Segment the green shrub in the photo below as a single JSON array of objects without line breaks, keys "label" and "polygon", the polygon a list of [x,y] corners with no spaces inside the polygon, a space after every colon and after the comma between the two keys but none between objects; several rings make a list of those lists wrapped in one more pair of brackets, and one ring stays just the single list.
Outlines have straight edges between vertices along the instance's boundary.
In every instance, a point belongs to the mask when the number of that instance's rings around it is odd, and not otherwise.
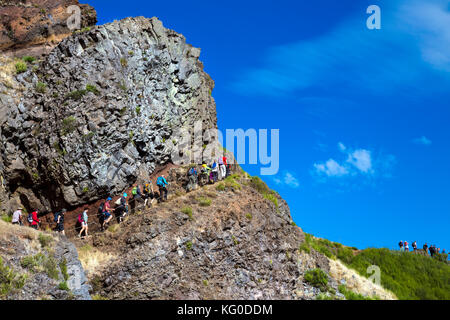
[{"label": "green shrub", "polygon": [[323,292],[327,291],[328,287],[328,278],[327,274],[321,269],[318,268],[309,270],[305,273],[304,280],[313,286],[318,288]]},{"label": "green shrub", "polygon": [[98,95],[100,93],[98,89],[96,88],[97,87],[91,84],[87,84],[86,86],[86,90],[87,92],[91,92],[95,94],[96,95]]},{"label": "green shrub", "polygon": [[95,300],[108,300],[108,298],[102,296],[97,294],[98,295],[92,295],[92,299]]},{"label": "green shrub", "polygon": [[66,98],[74,100],[78,100],[82,99],[82,98],[87,92],[87,90],[76,90],[71,92],[66,95]]},{"label": "green shrub", "polygon": [[30,63],[34,63],[36,60],[36,58],[31,56],[25,56],[21,59],[25,62]]},{"label": "green shrub", "polygon": [[138,116],[141,112],[141,108],[139,106],[135,108],[136,114],[138,114]]},{"label": "green shrub", "polygon": [[69,278],[69,276],[67,266],[67,260],[64,258],[59,264],[60,269],[64,279],[66,282]]},{"label": "green shrub", "polygon": [[45,83],[38,81],[36,85],[35,89],[38,93],[42,93],[42,94],[46,92],[47,90],[47,85]]},{"label": "green shrub", "polygon": [[221,182],[216,186],[216,190],[219,191],[225,191],[225,184]]},{"label": "green shrub", "polygon": [[24,286],[27,279],[27,275],[16,272],[11,268],[4,264],[2,257],[0,257],[0,298],[7,296],[15,291],[20,289]]},{"label": "green shrub", "polygon": [[58,286],[60,290],[70,291],[70,290],[66,281],[64,281],[60,283],[59,286]]},{"label": "green shrub", "polygon": [[27,65],[25,62],[19,61],[21,62],[17,62],[15,65],[16,70],[16,74],[19,74],[27,71],[28,66]]},{"label": "green shrub", "polygon": [[246,216],[247,219],[250,220],[252,219],[252,215],[249,213],[247,213]]},{"label": "green shrub", "polygon": [[76,127],[76,118],[72,116],[71,116],[64,118],[62,125],[62,130],[61,134],[64,135],[66,135],[75,131]]},{"label": "green shrub", "polygon": [[193,246],[193,243],[191,241],[187,241],[186,244],[186,246],[187,250],[191,250]]},{"label": "green shrub", "polygon": [[128,63],[126,58],[122,57],[120,60],[120,62],[122,66],[123,67],[127,67]]}]

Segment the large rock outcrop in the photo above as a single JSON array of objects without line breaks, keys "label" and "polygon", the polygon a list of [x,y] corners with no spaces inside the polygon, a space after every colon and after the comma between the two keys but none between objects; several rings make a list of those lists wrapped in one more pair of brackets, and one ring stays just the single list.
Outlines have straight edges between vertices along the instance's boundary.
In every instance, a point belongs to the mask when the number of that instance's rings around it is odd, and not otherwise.
[{"label": "large rock outcrop", "polygon": [[[22,85],[19,102],[8,105],[6,116],[0,129],[1,141],[0,171],[4,178],[6,191],[16,203],[20,202],[28,208],[38,208],[45,211],[60,208],[64,206],[72,207],[121,192],[139,177],[152,172],[159,166],[172,162],[174,151],[180,138],[178,131],[181,127],[193,134],[195,124],[200,122],[202,139],[194,153],[209,160],[206,146],[212,145],[217,146],[215,101],[211,96],[214,83],[203,70],[203,65],[199,60],[200,50],[187,44],[183,36],[171,30],[165,29],[159,19],[138,17],[113,22],[66,38],[49,55],[37,70],[30,70],[15,77],[15,81]],[[5,95],[13,96],[18,90],[13,90]]]},{"label": "large rock outcrop", "polygon": [[96,25],[97,20],[95,11],[91,6],[84,4],[79,4],[78,0],[0,0],[0,49],[2,53],[11,56],[20,56],[27,55],[40,56],[48,53],[63,39],[72,34],[73,30],[69,29],[68,23],[73,20],[69,18],[75,13],[68,10],[70,6],[78,6],[80,11],[80,28]]},{"label": "large rock outcrop", "polygon": [[0,299],[25,300],[55,299],[60,300],[70,299],[87,300],[91,299],[89,292],[90,288],[82,266],[78,258],[77,248],[66,238],[37,231],[30,228],[15,226],[0,220],[0,276],[2,288]]}]

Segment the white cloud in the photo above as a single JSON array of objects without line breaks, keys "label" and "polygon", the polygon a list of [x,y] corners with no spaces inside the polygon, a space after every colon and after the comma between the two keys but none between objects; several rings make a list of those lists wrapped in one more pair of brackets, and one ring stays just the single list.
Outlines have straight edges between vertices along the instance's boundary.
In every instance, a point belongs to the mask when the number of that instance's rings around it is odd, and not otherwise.
[{"label": "white cloud", "polygon": [[414,139],[413,141],[414,143],[428,146],[432,144],[432,141],[427,138],[424,136],[422,136],[422,137]]},{"label": "white cloud", "polygon": [[297,178],[291,173],[287,171],[285,171],[282,175],[281,177],[276,177],[273,179],[276,184],[281,185],[283,184],[292,188],[297,188],[301,185],[300,184]]},{"label": "white cloud", "polygon": [[330,159],[325,163],[314,164],[314,168],[315,167],[317,172],[326,174],[328,176],[343,176],[349,174],[348,170],[344,167],[340,165],[335,160],[331,159]]},{"label": "white cloud", "polygon": [[335,160],[331,158],[324,163],[314,163],[315,174],[319,176],[334,177],[347,177],[363,176],[370,179],[378,177],[388,178],[392,177],[391,171],[396,162],[395,156],[391,155],[386,155],[379,153],[374,156],[374,152],[366,149],[353,149],[346,147],[341,141],[338,145],[339,151],[345,155],[343,157],[341,154],[342,160]]},{"label": "white cloud", "polygon": [[355,167],[360,171],[364,173],[370,173],[372,170],[372,161],[371,152],[367,150],[363,149],[359,149],[349,154],[348,153],[348,157],[347,162],[354,166]]}]

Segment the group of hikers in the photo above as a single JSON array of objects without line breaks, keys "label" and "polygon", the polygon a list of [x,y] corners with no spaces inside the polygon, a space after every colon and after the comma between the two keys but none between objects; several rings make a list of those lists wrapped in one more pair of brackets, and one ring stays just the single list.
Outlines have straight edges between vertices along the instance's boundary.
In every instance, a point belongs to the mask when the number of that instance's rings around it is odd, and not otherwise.
[{"label": "group of hikers", "polygon": [[[434,245],[429,246],[426,242],[423,246],[424,253],[425,252],[428,256],[428,254],[432,257],[436,254],[446,254],[446,252],[444,248],[442,251]],[[409,245],[407,241],[403,241],[401,240],[398,245],[399,245],[400,251],[410,252],[409,251]],[[414,251],[418,250],[417,249],[417,241],[413,241],[411,245]]]},{"label": "group of hikers", "polygon": [[[198,185],[202,186],[207,184],[211,184],[224,179],[231,174],[231,168],[227,161],[227,157],[220,157],[217,162],[215,159],[211,165],[207,165],[206,162],[202,162],[199,173],[196,165],[190,167],[187,172],[188,180],[186,187],[187,192],[195,189]],[[145,207],[151,207],[155,201],[160,202],[165,202],[168,198],[168,183],[164,175],[160,175],[156,180],[156,184],[159,190],[155,191],[151,180],[141,187],[139,184],[134,185],[131,191],[132,196],[131,200],[135,209],[140,203]],[[101,231],[106,230],[114,215],[118,223],[122,222],[125,217],[129,212],[129,206],[128,195],[126,192],[112,204],[112,199],[109,195],[104,202],[103,200],[98,208],[97,217],[98,217]],[[78,238],[85,239],[88,235],[89,206],[85,206],[82,213],[78,214],[77,221]],[[66,209],[62,209],[61,211],[54,213],[55,230],[64,235],[64,224]],[[41,222],[38,216],[40,211],[36,210],[27,215],[26,220],[31,228],[38,229]],[[12,215],[12,224],[23,225],[23,207],[19,207]]]},{"label": "group of hikers", "polygon": [[224,179],[231,174],[231,165],[227,163],[227,159],[224,155],[223,157],[219,157],[217,162],[214,160],[212,164],[208,166],[205,161],[201,164],[200,172],[198,172],[196,166],[192,166],[188,171],[188,182],[186,186],[186,191],[188,192],[195,189],[197,185],[203,186],[207,184],[212,184],[220,180]]}]

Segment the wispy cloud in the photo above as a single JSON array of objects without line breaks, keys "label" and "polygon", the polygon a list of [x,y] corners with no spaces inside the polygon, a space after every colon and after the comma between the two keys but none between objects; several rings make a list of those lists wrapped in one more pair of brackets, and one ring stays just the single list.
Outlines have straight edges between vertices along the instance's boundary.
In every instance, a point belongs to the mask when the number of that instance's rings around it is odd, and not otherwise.
[{"label": "wispy cloud", "polygon": [[[365,26],[365,16],[362,14],[348,20],[335,29],[316,38],[290,43],[271,48],[264,54],[260,66],[245,71],[233,85],[240,93],[277,96],[289,95],[310,88],[320,88],[324,93],[337,87],[341,90],[352,90],[356,88],[361,92],[381,93],[396,92],[400,89],[414,88],[418,95],[424,84],[429,84],[430,79],[437,79],[433,90],[446,90],[450,81],[450,15],[445,1],[431,0],[427,2],[415,0],[392,1],[381,4],[382,16],[382,30],[368,30]],[[428,92],[430,86],[426,86]]]},{"label": "wispy cloud", "polygon": [[292,173],[288,171],[284,171],[282,175],[280,176],[278,176],[273,179],[275,183],[276,183],[279,185],[285,185],[292,188],[297,188],[301,185],[300,184],[297,178]]},{"label": "wispy cloud", "polygon": [[361,176],[371,178],[382,177],[386,178],[391,176],[391,171],[396,159],[393,155],[386,155],[379,152],[375,157],[374,151],[366,149],[353,149],[346,146],[340,141],[337,149],[341,152],[337,156],[342,159],[334,160],[336,159],[331,158],[325,162],[314,163],[313,168],[314,166],[313,174],[320,178],[322,180],[323,177],[350,177]]},{"label": "wispy cloud", "polygon": [[428,146],[432,144],[432,141],[427,138],[424,136],[422,136],[422,137],[414,139],[412,141],[417,144]]}]

